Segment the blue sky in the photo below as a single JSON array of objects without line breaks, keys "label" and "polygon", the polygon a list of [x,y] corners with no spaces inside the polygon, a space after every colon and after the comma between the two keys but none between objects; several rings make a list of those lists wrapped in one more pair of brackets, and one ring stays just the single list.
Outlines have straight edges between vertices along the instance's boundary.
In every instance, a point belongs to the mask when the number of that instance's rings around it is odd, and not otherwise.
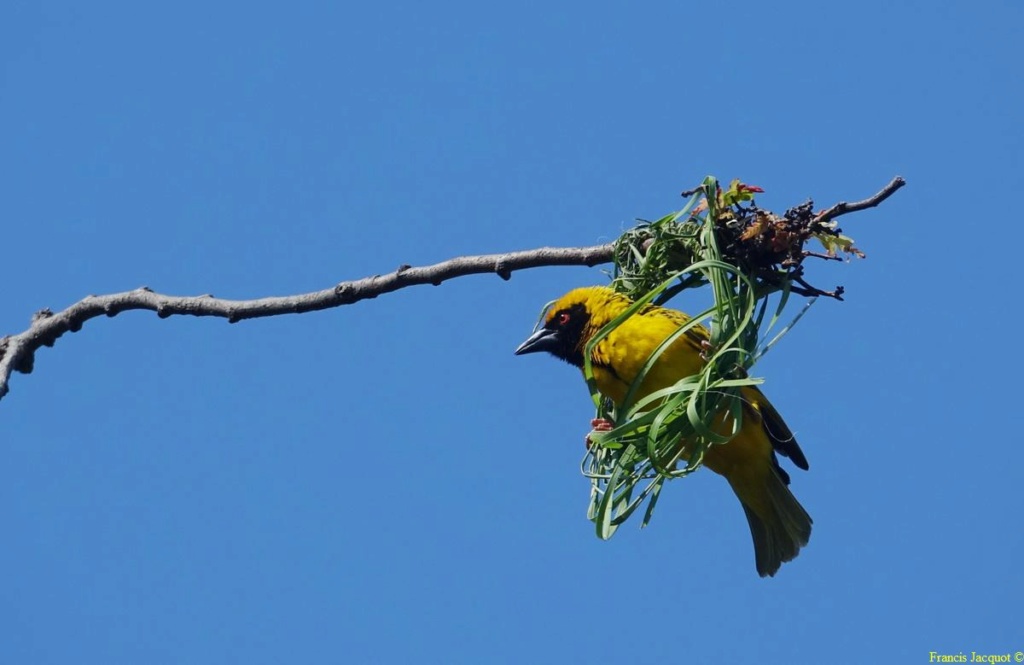
[{"label": "blue sky", "polygon": [[761,205],[780,210],[812,196],[822,205],[869,195],[898,173],[910,184],[879,209],[842,219],[868,259],[813,267],[816,283],[846,286],[847,302],[821,302],[758,367],[770,397],[798,435],[812,470],[794,473],[793,491],[816,520],[810,545],[774,579],[758,579],[743,513],[722,479],[706,471],[668,486],[649,529],[629,523],[609,542],[598,541],[585,517],[588,483],[577,471],[592,406],[576,370],[548,358],[512,356],[545,302],[574,286],[603,282],[599,269],[549,268],[415,288],[327,312],[241,323],[130,313],[94,321],[38,354],[33,375],[17,375],[0,406],[0,663],[553,662],[927,662],[928,651],[1003,653],[1022,649],[1021,413],[1011,379],[1022,370],[1017,350],[1016,190],[1024,175],[1021,3],[668,3],[296,3],[142,3],[6,2],[0,13],[0,204],[4,233],[2,334],[19,333],[42,306],[60,310],[84,296],[147,286],[168,293],[246,298],[318,290],[340,281],[467,254],[609,242],[639,217],[653,219],[682,205],[677,193],[709,174],[762,185]]}]

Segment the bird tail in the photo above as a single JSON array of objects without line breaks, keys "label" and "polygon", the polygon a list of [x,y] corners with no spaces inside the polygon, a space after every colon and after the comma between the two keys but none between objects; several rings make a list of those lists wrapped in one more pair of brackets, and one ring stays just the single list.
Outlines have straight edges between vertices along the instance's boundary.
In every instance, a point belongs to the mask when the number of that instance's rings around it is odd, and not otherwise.
[{"label": "bird tail", "polygon": [[738,493],[746,515],[754,544],[756,567],[760,577],[773,576],[784,562],[790,561],[798,555],[800,548],[808,543],[812,527],[812,519],[801,505],[775,470],[769,469],[757,497],[743,496],[749,492]]}]

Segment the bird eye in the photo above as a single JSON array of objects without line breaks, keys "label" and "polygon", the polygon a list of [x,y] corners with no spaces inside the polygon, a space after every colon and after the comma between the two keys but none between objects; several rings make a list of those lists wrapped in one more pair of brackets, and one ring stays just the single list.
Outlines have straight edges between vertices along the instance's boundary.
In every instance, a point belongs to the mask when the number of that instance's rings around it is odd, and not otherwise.
[{"label": "bird eye", "polygon": [[567,312],[563,312],[558,315],[558,323],[563,326],[569,323],[570,319],[570,314]]}]

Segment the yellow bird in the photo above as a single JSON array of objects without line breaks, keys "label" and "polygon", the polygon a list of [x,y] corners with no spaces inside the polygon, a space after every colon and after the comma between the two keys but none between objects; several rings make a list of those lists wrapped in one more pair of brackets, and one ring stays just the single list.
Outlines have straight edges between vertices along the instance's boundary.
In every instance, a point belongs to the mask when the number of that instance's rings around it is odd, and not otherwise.
[{"label": "yellow bird", "polygon": [[[709,447],[703,465],[726,478],[743,506],[753,539],[757,572],[763,577],[775,575],[782,563],[794,559],[809,539],[813,521],[788,488],[790,476],[780,467],[776,453],[788,458],[799,468],[808,470],[808,462],[782,417],[756,387],[742,387],[743,413],[741,429],[730,442]],[[632,382],[655,348],[690,319],[686,314],[675,310],[649,305],[640,309],[595,346],[591,360],[597,389],[620,406]],[[517,348],[516,355],[545,351],[582,369],[586,344],[598,331],[632,304],[628,298],[604,286],[575,288],[551,305],[543,326]],[[653,393],[701,370],[710,333],[697,325],[678,338],[656,361],[637,390],[637,398]]]}]

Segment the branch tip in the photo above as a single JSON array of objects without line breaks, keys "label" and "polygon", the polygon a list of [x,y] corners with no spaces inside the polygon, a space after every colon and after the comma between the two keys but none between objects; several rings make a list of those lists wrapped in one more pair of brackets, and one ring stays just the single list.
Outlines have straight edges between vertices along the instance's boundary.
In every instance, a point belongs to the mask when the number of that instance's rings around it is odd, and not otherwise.
[{"label": "branch tip", "polygon": [[818,222],[825,222],[842,215],[875,207],[884,201],[901,188],[907,184],[905,179],[900,176],[897,176],[878,192],[872,196],[864,200],[851,203],[844,202],[840,202],[834,205],[818,215]]}]

